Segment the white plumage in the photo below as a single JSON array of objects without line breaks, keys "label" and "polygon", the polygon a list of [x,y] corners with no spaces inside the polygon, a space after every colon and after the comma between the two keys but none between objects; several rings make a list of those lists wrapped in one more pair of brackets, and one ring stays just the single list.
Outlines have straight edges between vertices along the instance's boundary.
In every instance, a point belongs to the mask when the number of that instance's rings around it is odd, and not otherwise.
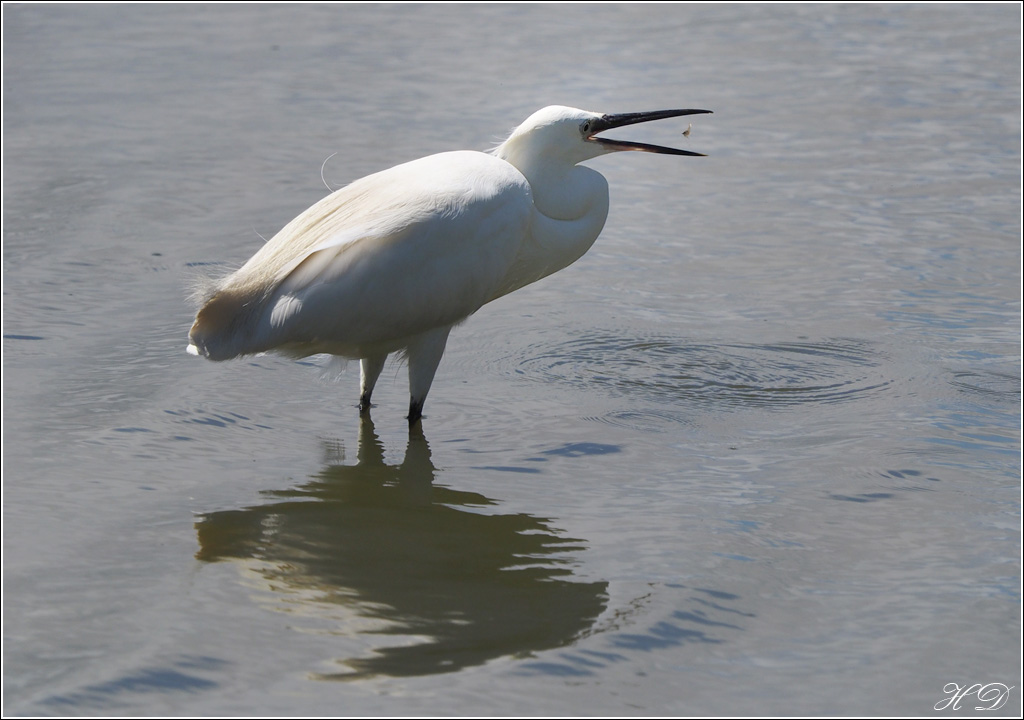
[{"label": "white plumage", "polygon": [[296,356],[325,353],[361,360],[360,410],[369,411],[372,389],[389,353],[404,351],[410,368],[410,423],[418,420],[451,328],[487,303],[571,264],[590,248],[604,225],[608,209],[608,187],[602,175],[577,163],[608,152],[631,150],[698,156],[697,152],[598,138],[595,134],[611,128],[666,117],[708,112],[703,110],[672,110],[608,116],[564,107],[548,107],[529,117],[492,153],[457,151],[429,156],[362,178],[322,199],[289,223],[236,272],[211,284],[189,334],[189,352],[217,360],[272,350]]}]

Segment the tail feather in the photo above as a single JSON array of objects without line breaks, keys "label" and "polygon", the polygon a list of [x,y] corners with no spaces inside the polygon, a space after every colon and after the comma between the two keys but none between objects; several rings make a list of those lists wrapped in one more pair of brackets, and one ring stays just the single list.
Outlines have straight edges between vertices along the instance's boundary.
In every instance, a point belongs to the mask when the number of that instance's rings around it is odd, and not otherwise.
[{"label": "tail feather", "polygon": [[264,299],[260,293],[229,288],[223,288],[213,293],[198,311],[195,321],[189,333],[189,352],[216,361],[227,360],[241,355],[259,352],[267,349],[259,346],[255,326],[261,317]]}]

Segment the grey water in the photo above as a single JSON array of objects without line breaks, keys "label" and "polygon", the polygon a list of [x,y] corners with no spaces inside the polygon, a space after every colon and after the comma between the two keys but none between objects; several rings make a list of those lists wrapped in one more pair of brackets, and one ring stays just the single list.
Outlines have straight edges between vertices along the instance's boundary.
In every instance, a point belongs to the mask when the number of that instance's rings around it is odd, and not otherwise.
[{"label": "grey water", "polygon": [[[3,5],[3,711],[5,715],[1020,715],[1021,227],[1021,14],[1019,5],[626,5]],[[623,153],[589,162],[610,180],[609,222],[592,251],[569,269],[487,306],[453,332],[418,431],[407,429],[405,368],[389,363],[379,383],[370,422],[356,413],[358,371],[267,355],[216,365],[185,354],[195,277],[236,267],[291,218],[337,186],[406,160],[450,149],[489,149],[531,112],[554,103],[611,113],[693,106],[713,113],[623,130],[616,135],[708,153],[706,159]]]}]

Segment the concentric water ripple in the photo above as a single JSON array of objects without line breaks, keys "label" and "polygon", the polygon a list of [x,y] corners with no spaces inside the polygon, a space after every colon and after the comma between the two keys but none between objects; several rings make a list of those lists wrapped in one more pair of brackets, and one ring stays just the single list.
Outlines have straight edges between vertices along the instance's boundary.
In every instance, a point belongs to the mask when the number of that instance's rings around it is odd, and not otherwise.
[{"label": "concentric water ripple", "polygon": [[565,383],[590,390],[599,389],[618,396],[729,408],[752,406],[787,407],[810,403],[834,404],[853,401],[883,390],[893,382],[880,371],[885,357],[874,345],[856,339],[829,339],[818,342],[777,342],[769,344],[709,344],[664,337],[638,338],[601,330],[557,344],[540,344],[524,347],[512,370],[539,381]]}]

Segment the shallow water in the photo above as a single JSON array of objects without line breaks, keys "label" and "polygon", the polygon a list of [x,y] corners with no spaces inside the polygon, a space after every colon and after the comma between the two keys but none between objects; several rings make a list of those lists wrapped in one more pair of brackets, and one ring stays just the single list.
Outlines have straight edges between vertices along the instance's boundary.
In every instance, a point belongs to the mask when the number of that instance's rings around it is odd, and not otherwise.
[{"label": "shallow water", "polygon": [[[999,715],[1020,714],[1020,8],[972,4],[948,6],[566,6],[4,6],[4,714],[927,715],[949,698],[949,685],[985,684]],[[191,280],[239,263],[297,213],[324,195],[320,167],[331,187],[432,151],[488,147],[533,110],[553,102],[612,112],[684,106],[710,108],[685,139],[672,121],[637,128],[627,136],[710,153],[708,159],[618,155],[590,163],[610,179],[613,207],[599,243],[572,268],[490,305],[454,331],[427,404],[422,434],[407,432],[405,368],[386,367],[370,423],[354,412],[359,372],[266,356],[218,365],[185,355]],[[974,694],[944,712],[978,713]]]}]

